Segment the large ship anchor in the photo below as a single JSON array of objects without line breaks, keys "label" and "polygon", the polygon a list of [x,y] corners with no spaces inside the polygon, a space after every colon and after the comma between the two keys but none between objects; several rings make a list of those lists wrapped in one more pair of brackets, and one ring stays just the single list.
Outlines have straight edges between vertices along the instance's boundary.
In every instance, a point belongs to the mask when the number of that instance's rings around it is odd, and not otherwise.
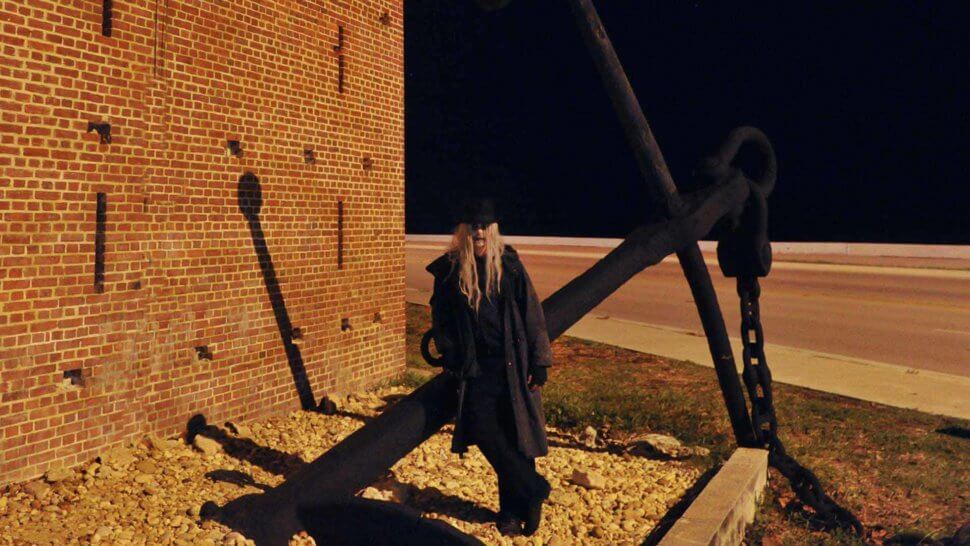
[{"label": "large ship anchor", "polygon": [[[816,477],[786,453],[778,433],[758,305],[758,279],[770,273],[771,249],[767,234],[767,203],[777,176],[776,157],[767,136],[753,127],[734,129],[716,152],[702,161],[696,173],[706,184],[694,193],[679,194],[656,141],[591,0],[567,0],[638,162],[638,167],[653,200],[660,204],[660,217],[633,230],[614,250],[542,302],[549,338],[554,340],[636,274],[675,253],[694,297],[737,445],[769,449],[769,462],[789,480],[802,502],[813,508],[820,523],[830,529],[841,528],[861,535],[865,530],[857,518],[826,495]],[[354,497],[356,493],[373,482],[455,416],[457,379],[443,372],[377,416],[320,457],[293,473],[285,482],[260,494],[242,496],[221,507],[207,502],[202,515],[233,527],[261,545],[285,545],[291,536],[306,528],[328,543],[367,544],[378,529],[383,544],[481,544],[477,540],[446,525],[428,524],[414,511]],[[753,407],[748,411],[724,321],[697,241],[711,234],[718,238],[718,261],[725,276],[737,278],[742,314],[743,380]],[[750,151],[758,159],[752,173],[738,166],[737,157]],[[430,350],[431,332],[423,337],[421,352],[432,365],[438,362]],[[501,9],[509,0],[478,0],[483,9]]]}]

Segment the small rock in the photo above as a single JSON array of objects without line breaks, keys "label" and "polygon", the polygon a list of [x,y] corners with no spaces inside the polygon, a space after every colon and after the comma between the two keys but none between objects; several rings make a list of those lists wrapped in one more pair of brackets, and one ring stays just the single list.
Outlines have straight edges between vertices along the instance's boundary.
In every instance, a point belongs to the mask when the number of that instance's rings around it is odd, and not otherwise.
[{"label": "small rock", "polygon": [[176,440],[161,438],[154,434],[150,434],[145,437],[146,443],[150,449],[160,452],[167,452],[179,446],[182,443]]},{"label": "small rock", "polygon": [[684,446],[677,438],[666,435],[652,433],[650,434],[639,435],[630,440],[624,450],[630,453],[649,456],[658,454],[671,459],[684,459],[696,455],[705,456],[710,454],[708,449],[701,447],[693,447]]},{"label": "small rock", "polygon": [[142,460],[136,464],[136,469],[143,474],[147,474],[150,475],[155,474],[158,470],[157,465],[153,461],[149,460]]},{"label": "small rock", "polygon": [[200,509],[201,511],[200,505],[193,505],[187,510],[187,514],[192,517],[198,517],[200,514]]},{"label": "small rock", "polygon": [[46,483],[42,481],[27,482],[22,488],[36,499],[41,500],[47,495],[51,487]]},{"label": "small rock", "polygon": [[570,478],[570,482],[588,489],[602,489],[605,485],[605,479],[599,474],[595,472],[574,470]]},{"label": "small rock", "polygon": [[247,543],[247,539],[241,534],[237,532],[232,532],[227,534],[224,540],[224,545],[229,546],[245,546]]},{"label": "small rock", "polygon": [[135,458],[127,448],[123,447],[117,447],[106,451],[99,455],[99,459],[102,465],[110,465],[118,468],[122,468],[135,461]]},{"label": "small rock", "polygon": [[50,483],[56,483],[65,480],[69,478],[73,475],[73,471],[67,468],[63,467],[58,467],[48,470],[45,474],[45,479]]},{"label": "small rock", "polygon": [[202,463],[198,459],[186,456],[188,457],[179,458],[179,462],[184,469],[190,470],[194,470],[198,468]]},{"label": "small rock", "polygon": [[222,445],[217,441],[201,435],[196,435],[193,441],[193,446],[200,451],[207,455],[213,455],[222,451]]},{"label": "small rock", "polygon": [[365,499],[380,500],[385,500],[385,496],[383,492],[374,487],[370,486],[363,490],[360,496]]},{"label": "small rock", "polygon": [[655,504],[649,504],[644,507],[644,516],[652,519],[660,516],[663,512],[663,508]]},{"label": "small rock", "polygon": [[565,489],[553,489],[550,494],[548,499],[550,503],[566,507],[574,505],[578,499],[572,492]]},{"label": "small rock", "polygon": [[411,487],[407,484],[401,483],[393,479],[385,479],[374,484],[374,487],[383,493],[385,499],[396,503],[403,504],[407,503],[411,496]]},{"label": "small rock", "polygon": [[252,431],[245,425],[240,424],[236,423],[230,421],[226,423],[226,427],[237,437],[247,439],[252,437]]},{"label": "small rock", "polygon": [[143,485],[150,483],[155,479],[151,475],[147,474],[142,474],[140,473],[135,476],[134,481],[139,484]]},{"label": "small rock", "polygon": [[628,520],[638,520],[642,519],[645,515],[645,510],[641,508],[629,508],[623,512],[623,517]]},{"label": "small rock", "polygon": [[5,514],[8,506],[8,501],[7,497],[3,496],[5,497],[0,497],[0,514]]},{"label": "small rock", "polygon": [[591,426],[587,426],[580,435],[579,440],[581,443],[589,447],[596,447],[597,437],[597,433],[596,429]]}]

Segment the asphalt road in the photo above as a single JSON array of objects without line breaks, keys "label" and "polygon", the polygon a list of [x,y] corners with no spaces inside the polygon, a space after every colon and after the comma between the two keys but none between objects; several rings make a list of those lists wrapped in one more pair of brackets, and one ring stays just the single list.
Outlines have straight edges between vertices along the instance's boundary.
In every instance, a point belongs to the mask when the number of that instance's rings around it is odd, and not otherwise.
[{"label": "asphalt road", "polygon": [[[762,281],[761,313],[766,338],[770,343],[903,366],[919,370],[930,370],[970,377],[970,263],[951,262],[942,267],[930,260],[871,258],[857,264],[846,258],[820,256],[813,259],[844,263],[813,263],[800,256],[777,256],[770,276]],[[594,314],[703,333],[689,290],[676,261],[667,261],[640,273],[591,312]],[[603,248],[521,246],[516,246],[542,300],[595,263]],[[407,288],[430,292],[433,280],[423,267],[442,252],[444,244],[422,242],[407,244]],[[715,264],[708,264],[730,334],[739,335],[738,301],[733,280],[722,277]]]}]

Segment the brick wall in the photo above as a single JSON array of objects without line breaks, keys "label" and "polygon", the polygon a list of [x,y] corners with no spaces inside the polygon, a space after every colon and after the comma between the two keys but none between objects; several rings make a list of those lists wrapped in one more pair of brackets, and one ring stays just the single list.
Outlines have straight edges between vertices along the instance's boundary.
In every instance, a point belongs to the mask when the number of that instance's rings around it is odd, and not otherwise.
[{"label": "brick wall", "polygon": [[[201,412],[211,421],[244,420],[313,403],[328,393],[361,388],[404,368],[403,0],[346,1],[328,0],[113,0],[108,37],[104,33],[103,0],[0,0],[0,483],[30,478],[53,466],[72,465],[95,457],[101,450],[151,432],[167,434],[182,430],[191,416]],[[111,143],[102,143],[88,123],[110,123]],[[227,153],[228,140],[240,141],[241,157]],[[105,202],[103,222],[98,221],[98,193]],[[204,346],[212,358],[199,358]]]}]

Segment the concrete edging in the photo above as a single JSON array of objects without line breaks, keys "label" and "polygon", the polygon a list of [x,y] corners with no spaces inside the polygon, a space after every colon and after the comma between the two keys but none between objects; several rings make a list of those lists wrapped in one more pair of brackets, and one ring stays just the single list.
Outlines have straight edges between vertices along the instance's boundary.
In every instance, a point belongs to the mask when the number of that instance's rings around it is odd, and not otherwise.
[{"label": "concrete edging", "polygon": [[752,523],[767,483],[768,469],[768,452],[760,449],[738,448],[659,542],[657,546],[733,546],[741,544],[747,525]]},{"label": "concrete edging", "polygon": [[[856,256],[871,256],[921,258],[939,258],[970,259],[970,245],[939,245],[831,242],[773,242],[772,246],[775,253],[782,254],[814,254]],[[614,248],[624,240],[619,238],[598,238],[502,235],[509,244],[572,246]],[[431,234],[406,234],[406,242],[444,242],[450,240],[451,235]],[[699,241],[700,249],[705,252],[712,252],[716,250],[716,241]]]}]

